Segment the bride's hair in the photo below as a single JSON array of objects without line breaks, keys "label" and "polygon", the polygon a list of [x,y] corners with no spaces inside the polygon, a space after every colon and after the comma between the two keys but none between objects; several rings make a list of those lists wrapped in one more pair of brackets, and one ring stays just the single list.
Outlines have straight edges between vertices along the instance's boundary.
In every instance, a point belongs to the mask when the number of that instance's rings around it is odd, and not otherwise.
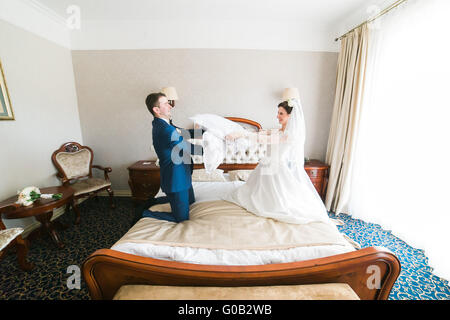
[{"label": "bride's hair", "polygon": [[288,101],[284,101],[280,103],[279,103],[278,107],[283,107],[289,115],[292,111],[293,107],[291,107],[288,105]]}]

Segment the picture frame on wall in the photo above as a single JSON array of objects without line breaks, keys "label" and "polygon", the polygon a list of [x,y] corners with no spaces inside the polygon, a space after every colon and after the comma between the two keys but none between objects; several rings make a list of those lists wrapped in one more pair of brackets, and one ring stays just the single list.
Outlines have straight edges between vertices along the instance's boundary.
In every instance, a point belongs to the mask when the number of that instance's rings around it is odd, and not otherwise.
[{"label": "picture frame on wall", "polygon": [[0,115],[0,120],[14,120],[14,114],[12,108],[8,90],[6,82],[6,80],[1,61],[0,62]]}]

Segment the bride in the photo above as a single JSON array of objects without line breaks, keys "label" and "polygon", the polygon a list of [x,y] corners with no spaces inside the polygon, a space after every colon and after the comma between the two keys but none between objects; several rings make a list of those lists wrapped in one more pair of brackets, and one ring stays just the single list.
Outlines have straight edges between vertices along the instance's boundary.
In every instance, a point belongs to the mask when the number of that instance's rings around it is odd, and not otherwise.
[{"label": "bride", "polygon": [[246,182],[228,194],[223,196],[223,200],[235,203],[253,214],[289,223],[302,224],[313,222],[329,222],[326,209],[320,197],[304,169],[305,126],[303,112],[299,99],[290,99],[279,104],[277,117],[282,129],[255,133],[244,129],[239,125],[227,119],[211,114],[198,115],[190,118],[197,125],[204,127],[205,131],[202,142],[204,152],[203,159],[205,168],[209,172],[217,168],[224,158],[225,154],[225,144],[234,141],[238,149],[245,148],[251,142],[267,144],[267,154],[250,174]]},{"label": "bride", "polygon": [[244,137],[257,139],[258,143],[268,143],[268,153],[252,172],[245,183],[224,197],[224,200],[232,202],[244,208],[251,213],[289,223],[302,224],[320,221],[325,222],[329,221],[326,209],[320,197],[304,169],[304,157],[305,127],[303,113],[299,99],[290,99],[279,104],[277,117],[282,127],[277,131],[265,132],[265,134],[239,131],[228,134],[225,138],[230,141]]}]

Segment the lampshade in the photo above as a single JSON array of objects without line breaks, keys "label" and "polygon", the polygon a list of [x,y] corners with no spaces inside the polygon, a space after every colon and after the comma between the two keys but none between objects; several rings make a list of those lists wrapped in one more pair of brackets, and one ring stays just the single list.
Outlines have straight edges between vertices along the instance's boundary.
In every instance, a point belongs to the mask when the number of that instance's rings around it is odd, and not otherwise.
[{"label": "lampshade", "polygon": [[289,99],[294,98],[300,99],[299,92],[297,88],[287,88],[283,90],[282,100],[284,101]]},{"label": "lampshade", "polygon": [[173,87],[166,87],[161,90],[161,92],[165,94],[168,100],[178,100],[178,96],[175,88]]}]

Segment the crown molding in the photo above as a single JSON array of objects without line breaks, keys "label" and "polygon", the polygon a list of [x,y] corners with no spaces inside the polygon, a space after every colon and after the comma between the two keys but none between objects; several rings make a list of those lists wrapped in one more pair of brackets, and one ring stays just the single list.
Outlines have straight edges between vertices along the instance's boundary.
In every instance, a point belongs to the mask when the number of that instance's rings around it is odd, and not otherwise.
[{"label": "crown molding", "polygon": [[42,4],[39,0],[0,0],[0,18],[12,24],[66,48],[70,50],[121,50],[195,48],[216,48],[239,49],[274,50],[315,51],[338,52],[340,47],[333,41],[335,31],[330,28],[325,28],[320,25],[303,21],[292,22],[288,21],[263,21],[223,20],[219,21],[199,20],[192,21],[184,20],[165,21],[147,20],[82,20],[82,27],[78,30],[70,30],[66,24],[67,17]]},{"label": "crown molding", "polygon": [[71,50],[132,50],[167,49],[189,48],[194,49],[235,49],[258,50],[273,50],[335,52],[339,52],[339,46],[333,41],[334,30],[306,22],[222,20],[218,21],[202,20],[189,21],[185,20],[166,20],[162,21],[152,20],[82,20],[82,25],[80,30],[71,31]]},{"label": "crown molding", "polygon": [[58,14],[54,11],[35,0],[0,0],[0,19],[30,32],[66,48],[70,49],[70,30],[67,28],[65,18]]},{"label": "crown molding", "polygon": [[66,26],[66,22],[64,18],[60,15],[51,9],[44,5],[38,1],[34,0],[20,0],[30,7],[52,20],[58,24],[60,24],[61,28]]}]

